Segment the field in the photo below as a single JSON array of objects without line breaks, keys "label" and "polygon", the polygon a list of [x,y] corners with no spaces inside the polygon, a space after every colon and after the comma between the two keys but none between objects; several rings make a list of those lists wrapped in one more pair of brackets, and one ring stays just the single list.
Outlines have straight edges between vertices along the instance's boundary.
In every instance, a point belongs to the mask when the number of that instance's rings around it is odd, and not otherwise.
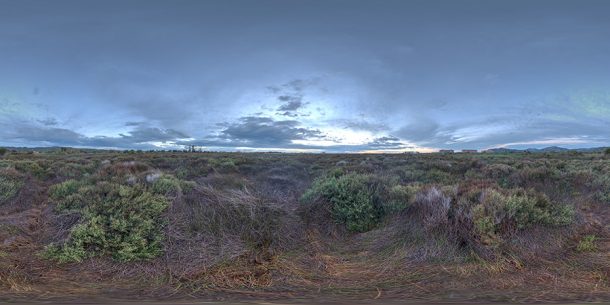
[{"label": "field", "polygon": [[610,154],[594,153],[367,154],[315,154],[99,151],[59,150],[35,151],[7,151],[0,159],[0,299],[27,300],[91,298],[148,299],[270,299],[307,298],[340,300],[521,301],[610,301]]}]

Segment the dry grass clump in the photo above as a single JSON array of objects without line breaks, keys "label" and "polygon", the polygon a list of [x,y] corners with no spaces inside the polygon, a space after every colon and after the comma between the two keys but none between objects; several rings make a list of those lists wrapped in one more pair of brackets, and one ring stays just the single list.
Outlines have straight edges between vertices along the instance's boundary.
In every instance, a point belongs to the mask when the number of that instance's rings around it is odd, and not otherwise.
[{"label": "dry grass clump", "polygon": [[[260,266],[269,265],[280,252],[297,247],[301,223],[291,212],[290,208],[269,200],[248,189],[217,189],[211,186],[197,186],[172,205],[169,217],[172,224],[168,229],[167,254],[172,263],[173,274],[178,278],[194,280],[203,278],[214,279],[215,285],[225,285],[219,283],[227,281],[235,284],[250,277],[249,282],[253,283],[260,280]],[[226,267],[224,272],[222,266],[229,266],[239,262],[244,269],[247,262],[257,271],[242,273],[235,271],[229,272]],[[232,279],[222,277],[223,272]]]},{"label": "dry grass clump", "polygon": [[0,170],[0,206],[8,202],[15,197],[24,185],[24,176],[14,169],[10,168],[4,168]]},{"label": "dry grass clump", "polygon": [[504,244],[509,242],[512,235],[519,231],[525,230],[533,226],[552,227],[564,226],[571,224],[574,218],[574,210],[572,206],[565,204],[553,203],[543,194],[531,190],[527,191],[522,189],[509,190],[483,185],[481,186],[463,186],[456,188],[447,188],[444,192],[437,187],[432,186],[421,191],[417,196],[415,202],[408,210],[408,221],[416,221],[428,232],[443,233],[450,239],[461,245],[470,249],[483,258],[492,258],[501,254],[496,251]]}]

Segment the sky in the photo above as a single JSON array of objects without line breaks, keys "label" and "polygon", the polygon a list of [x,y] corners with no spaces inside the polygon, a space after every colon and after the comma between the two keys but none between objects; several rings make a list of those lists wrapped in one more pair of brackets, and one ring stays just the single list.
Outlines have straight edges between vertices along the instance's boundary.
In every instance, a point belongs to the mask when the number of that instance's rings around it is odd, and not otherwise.
[{"label": "sky", "polygon": [[504,0],[426,0],[422,1],[298,0],[119,0],[0,0],[0,146],[64,146],[127,149],[174,149],[193,144],[205,150],[315,152],[391,152],[560,146],[569,148],[610,146],[610,1],[602,0]]}]

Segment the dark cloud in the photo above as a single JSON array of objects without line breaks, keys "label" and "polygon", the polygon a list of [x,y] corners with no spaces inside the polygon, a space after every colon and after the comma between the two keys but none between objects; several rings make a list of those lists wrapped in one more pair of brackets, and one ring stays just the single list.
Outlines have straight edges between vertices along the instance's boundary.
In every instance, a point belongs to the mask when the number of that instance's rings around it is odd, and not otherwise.
[{"label": "dark cloud", "polygon": [[426,144],[437,143],[447,139],[440,134],[441,130],[440,124],[431,119],[422,117],[415,119],[409,124],[402,127],[394,133],[401,138],[415,143]]},{"label": "dark cloud", "polygon": [[300,127],[301,123],[295,120],[281,120],[277,121],[268,117],[259,117],[250,116],[241,118],[235,123],[226,123],[221,126],[225,127],[220,133],[218,138],[234,143],[238,143],[259,146],[272,146],[281,147],[291,144],[291,140],[303,140],[315,138],[323,138],[324,136],[319,130]]},{"label": "dark cloud", "polygon": [[44,118],[46,119],[42,119],[36,120],[40,123],[46,126],[53,126],[58,125],[58,121],[54,118]]},{"label": "dark cloud", "polygon": [[277,99],[286,103],[279,106],[277,110],[276,114],[284,116],[293,117],[293,118],[302,115],[297,111],[307,104],[302,102],[302,96],[281,95]]},{"label": "dark cloud", "polygon": [[376,132],[374,133],[390,130],[385,124],[381,123],[377,123],[364,120],[358,120],[342,119],[340,120],[334,120],[329,123],[334,124],[341,126],[346,129],[366,131]]},{"label": "dark cloud", "polygon": [[126,121],[125,126],[136,126],[145,125],[145,123],[143,122],[127,122]]},{"label": "dark cloud", "polygon": [[281,106],[276,110],[281,111],[295,111],[302,107],[303,106],[303,102],[301,101],[301,97],[280,96],[280,98],[278,99],[285,101],[289,101]]},{"label": "dark cloud", "polygon": [[377,149],[381,150],[386,149],[395,149],[414,148],[414,146],[405,144],[402,140],[396,137],[392,136],[386,136],[382,137],[376,138],[374,140],[366,145],[365,146],[366,149]]},{"label": "dark cloud", "polygon": [[531,147],[553,145],[555,140],[557,145],[581,145],[587,143],[594,146],[602,146],[610,141],[610,137],[607,131],[610,127],[610,123],[601,121],[591,121],[587,122],[575,120],[569,121],[546,119],[534,115],[534,117],[524,115],[523,117],[517,118],[510,116],[488,118],[480,121],[463,122],[442,126],[438,123],[430,119],[419,119],[415,122],[399,129],[395,134],[404,140],[424,146],[439,148],[451,148],[455,149],[470,148],[481,149],[498,146],[508,146]]},{"label": "dark cloud", "polygon": [[168,143],[176,141],[190,137],[182,132],[170,129],[163,129],[151,127],[138,127],[127,133],[115,137],[109,136],[95,136],[89,137],[69,129],[35,125],[27,122],[23,122],[11,129],[6,129],[0,133],[4,140],[19,143],[26,143],[44,146],[65,146],[88,147],[125,148],[158,148],[149,142],[155,142]]}]

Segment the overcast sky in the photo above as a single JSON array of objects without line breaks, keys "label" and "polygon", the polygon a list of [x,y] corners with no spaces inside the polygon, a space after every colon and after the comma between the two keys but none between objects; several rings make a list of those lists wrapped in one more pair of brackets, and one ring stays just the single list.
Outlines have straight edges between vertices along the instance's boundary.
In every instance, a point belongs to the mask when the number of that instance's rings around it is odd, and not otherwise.
[{"label": "overcast sky", "polygon": [[610,145],[610,1],[573,0],[499,1],[412,1],[262,0],[174,1],[0,0],[0,146],[65,146],[144,149],[167,148],[193,144],[212,150],[359,151],[391,151],[506,147],[519,148],[548,146],[593,147]]}]

